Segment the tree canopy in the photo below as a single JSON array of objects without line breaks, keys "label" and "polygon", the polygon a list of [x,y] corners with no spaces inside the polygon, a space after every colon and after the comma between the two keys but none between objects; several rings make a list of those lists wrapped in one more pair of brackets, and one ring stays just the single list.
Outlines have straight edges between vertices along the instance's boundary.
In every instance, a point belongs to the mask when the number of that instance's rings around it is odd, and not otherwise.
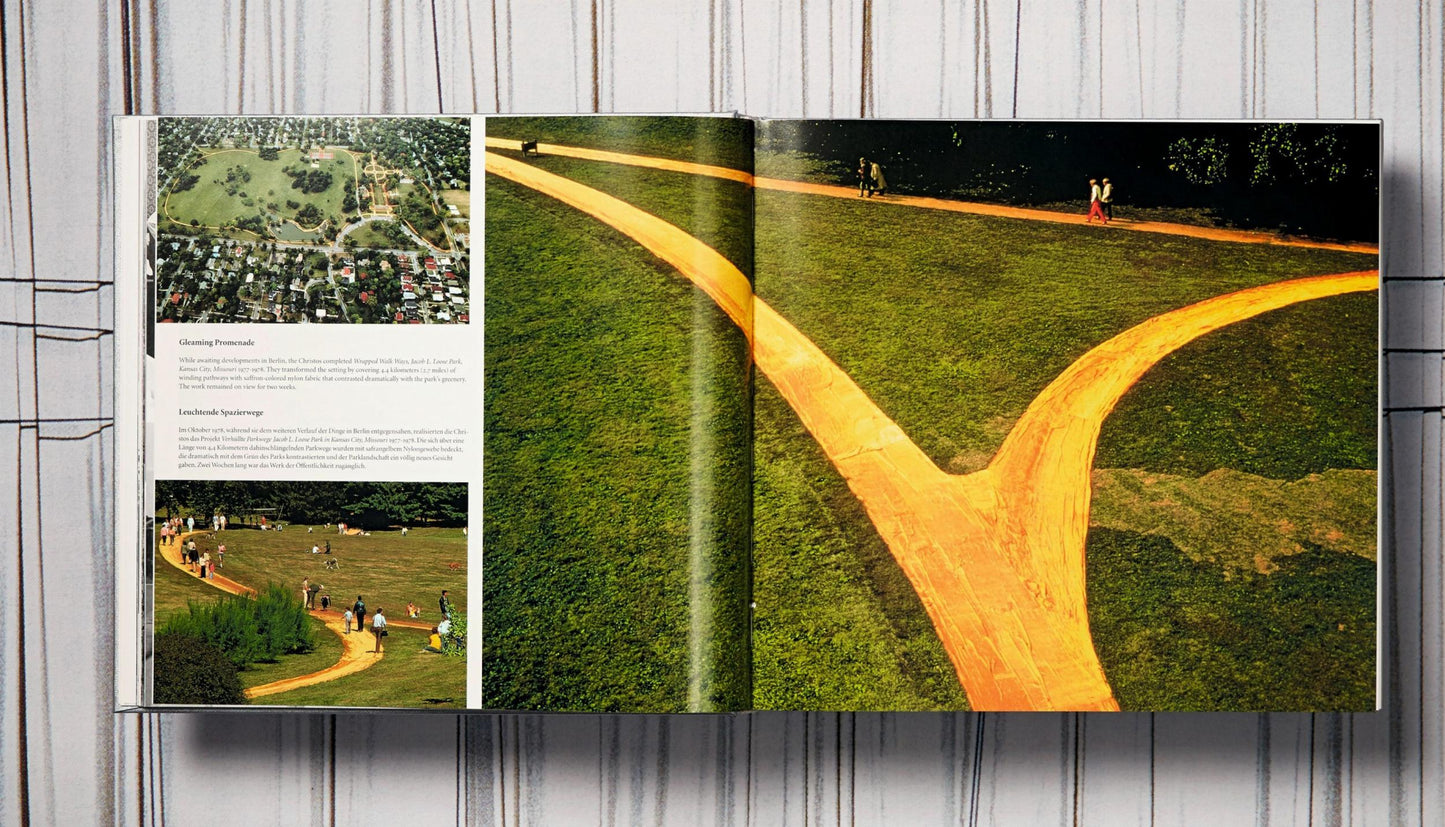
[{"label": "tree canopy", "polygon": [[1110,177],[1118,204],[1131,206],[1199,209],[1225,224],[1274,229],[1326,237],[1370,241],[1378,238],[1378,187],[1380,130],[1377,124],[1301,123],[1035,122],[773,121],[759,129],[759,145],[764,153],[802,153],[820,162],[825,173],[852,184],[859,156],[884,164],[890,186],[896,192],[941,195],[1017,204],[1087,202],[1089,178]]},{"label": "tree canopy", "polygon": [[207,515],[221,512],[236,520],[259,512],[287,522],[317,523],[344,522],[366,528],[421,524],[464,525],[467,518],[467,486],[463,483],[256,481],[202,480],[187,481],[169,480],[156,482],[156,507],[159,512]]}]

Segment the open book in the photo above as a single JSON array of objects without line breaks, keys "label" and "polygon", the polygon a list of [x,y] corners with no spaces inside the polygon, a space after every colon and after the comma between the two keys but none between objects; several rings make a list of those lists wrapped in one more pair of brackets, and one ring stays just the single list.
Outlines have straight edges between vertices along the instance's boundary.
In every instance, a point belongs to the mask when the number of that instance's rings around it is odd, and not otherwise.
[{"label": "open book", "polygon": [[344,117],[119,118],[118,122],[118,520],[140,553],[118,555],[120,708],[184,708],[241,705],[633,712],[726,712],[756,710],[1371,710],[1377,708],[1377,567],[1379,123],[803,121],[714,117]]}]

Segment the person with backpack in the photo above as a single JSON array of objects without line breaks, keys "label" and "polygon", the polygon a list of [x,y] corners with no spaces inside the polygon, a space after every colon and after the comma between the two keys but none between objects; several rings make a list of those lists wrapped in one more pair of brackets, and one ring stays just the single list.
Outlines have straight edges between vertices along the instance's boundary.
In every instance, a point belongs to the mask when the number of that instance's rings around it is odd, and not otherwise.
[{"label": "person with backpack", "polygon": [[352,608],[352,612],[354,616],[355,628],[359,631],[363,629],[366,615],[366,607],[361,595],[358,596]]}]

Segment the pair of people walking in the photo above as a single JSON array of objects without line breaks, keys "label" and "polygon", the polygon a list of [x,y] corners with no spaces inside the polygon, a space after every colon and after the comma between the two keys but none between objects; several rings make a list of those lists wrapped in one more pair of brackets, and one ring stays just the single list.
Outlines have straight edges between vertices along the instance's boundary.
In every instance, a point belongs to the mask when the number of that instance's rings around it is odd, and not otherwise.
[{"label": "pair of people walking", "polygon": [[1102,187],[1098,179],[1089,179],[1090,189],[1090,203],[1086,223],[1091,223],[1097,215],[1102,224],[1107,224],[1113,217],[1112,211],[1113,199],[1113,187],[1109,178],[1102,178]]},{"label": "pair of people walking", "polygon": [[859,180],[859,197],[871,197],[875,194],[884,193],[888,190],[882,167],[877,161],[870,161],[864,157],[860,157],[857,173]]}]

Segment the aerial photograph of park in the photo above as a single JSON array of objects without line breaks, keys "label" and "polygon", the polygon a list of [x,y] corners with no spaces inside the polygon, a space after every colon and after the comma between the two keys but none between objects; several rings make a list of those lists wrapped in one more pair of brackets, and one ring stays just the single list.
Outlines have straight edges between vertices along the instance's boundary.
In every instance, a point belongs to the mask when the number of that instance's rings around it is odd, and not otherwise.
[{"label": "aerial photograph of park", "polygon": [[168,480],[156,482],[152,702],[158,705],[259,705],[436,708],[466,707],[467,583],[467,485],[456,483],[361,483]]},{"label": "aerial photograph of park", "polygon": [[[734,120],[552,118],[487,121],[487,595],[489,619],[499,600],[517,631],[483,659],[494,697],[513,707],[656,711],[693,707],[695,674],[720,658],[747,664],[740,708],[872,710],[1368,710],[1376,708],[1379,126],[1372,123],[1144,123],[761,121],[741,152]],[[685,328],[715,330],[723,319],[750,339],[750,454],[738,462],[752,483],[744,543],[746,584],[701,577],[727,612],[702,612],[689,539],[699,521],[689,452],[733,438],[728,428],[701,429],[696,411],[727,395],[695,380]],[[698,615],[744,638],[740,647],[707,647]],[[732,498],[703,500],[709,516]]]},{"label": "aerial photograph of park", "polygon": [[437,117],[160,117],[157,138],[157,319],[162,322],[241,323],[463,323],[469,319],[470,124],[467,119]]}]

